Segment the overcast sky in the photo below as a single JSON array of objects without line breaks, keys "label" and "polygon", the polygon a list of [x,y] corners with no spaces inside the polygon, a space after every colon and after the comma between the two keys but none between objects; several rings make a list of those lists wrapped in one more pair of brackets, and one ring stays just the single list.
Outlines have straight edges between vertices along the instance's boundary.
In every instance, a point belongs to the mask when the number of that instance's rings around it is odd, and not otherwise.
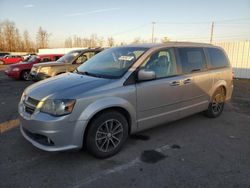
[{"label": "overcast sky", "polygon": [[212,21],[215,21],[215,27],[214,32],[216,40],[239,40],[250,39],[250,0],[212,0],[208,1],[196,0],[137,0],[91,0],[86,1],[82,0],[6,0],[0,0],[0,21],[7,19],[16,23],[21,32],[27,29],[34,38],[39,26],[41,26],[52,34],[50,38],[50,45],[55,46],[58,44],[63,44],[66,37],[77,35],[83,37],[87,37],[94,33],[100,36],[105,37],[113,36],[116,41],[130,41],[137,37],[150,40],[151,36],[152,21],[157,22],[155,26],[155,36],[159,39],[166,36],[173,40],[187,40],[209,42],[209,35]]}]

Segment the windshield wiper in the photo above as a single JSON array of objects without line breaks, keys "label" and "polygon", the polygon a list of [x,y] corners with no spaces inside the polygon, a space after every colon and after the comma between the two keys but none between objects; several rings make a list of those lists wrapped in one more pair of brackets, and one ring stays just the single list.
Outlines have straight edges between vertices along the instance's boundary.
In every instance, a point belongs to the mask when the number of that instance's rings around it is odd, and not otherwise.
[{"label": "windshield wiper", "polygon": [[97,74],[92,73],[85,71],[84,72],[80,71],[77,69],[76,70],[77,75],[78,74],[90,76],[95,77],[101,78],[105,78],[105,76]]}]

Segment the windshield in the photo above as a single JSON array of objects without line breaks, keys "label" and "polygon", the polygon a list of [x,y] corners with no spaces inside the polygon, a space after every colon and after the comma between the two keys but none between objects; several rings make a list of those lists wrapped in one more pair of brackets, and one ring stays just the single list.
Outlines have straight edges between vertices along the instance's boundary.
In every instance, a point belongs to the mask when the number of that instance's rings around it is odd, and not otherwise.
[{"label": "windshield", "polygon": [[70,52],[58,59],[57,62],[70,63],[82,52],[80,51],[73,51],[71,52]]},{"label": "windshield", "polygon": [[101,52],[87,61],[85,63],[78,67],[77,71],[84,74],[108,78],[119,78],[124,75],[127,71],[133,64],[148,48],[136,47],[115,47],[117,48],[112,48]]},{"label": "windshield", "polygon": [[37,60],[38,58],[36,56],[32,56],[30,57],[29,57],[27,62],[31,63]]}]

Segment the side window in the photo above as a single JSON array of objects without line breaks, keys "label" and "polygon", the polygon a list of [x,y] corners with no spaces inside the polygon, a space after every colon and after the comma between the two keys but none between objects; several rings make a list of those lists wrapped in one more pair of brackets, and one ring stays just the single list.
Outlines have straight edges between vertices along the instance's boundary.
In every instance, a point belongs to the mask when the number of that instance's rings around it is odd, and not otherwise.
[{"label": "side window", "polygon": [[207,48],[210,59],[211,66],[214,68],[225,67],[229,65],[227,58],[226,58],[224,53],[219,49],[215,48],[208,48],[208,50]]},{"label": "side window", "polygon": [[54,56],[54,60],[56,61],[62,56]]},{"label": "side window", "polygon": [[176,75],[177,73],[177,69],[175,60],[174,56],[174,52],[173,49],[164,49],[153,54],[143,63],[141,67],[147,69],[152,70],[155,72],[156,76],[156,78],[162,78]]},{"label": "side window", "polygon": [[41,62],[48,62],[52,60],[48,57],[43,57],[42,59],[41,57]]},{"label": "side window", "polygon": [[191,72],[204,70],[206,67],[206,65],[205,56],[202,48],[178,48],[178,50],[182,67],[182,72],[185,73],[191,73]]},{"label": "side window", "polygon": [[84,53],[78,57],[76,61],[75,60],[76,64],[82,64],[83,63],[95,55],[95,52],[87,52],[85,53]]}]

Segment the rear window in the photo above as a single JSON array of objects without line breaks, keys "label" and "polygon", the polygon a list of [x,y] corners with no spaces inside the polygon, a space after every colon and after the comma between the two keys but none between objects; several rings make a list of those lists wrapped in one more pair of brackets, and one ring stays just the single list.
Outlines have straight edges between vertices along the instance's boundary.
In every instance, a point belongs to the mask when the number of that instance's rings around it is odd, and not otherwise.
[{"label": "rear window", "polygon": [[208,48],[207,51],[208,49],[209,58],[210,56],[210,61],[212,68],[216,68],[225,67],[229,65],[228,61],[225,55],[222,51],[222,50],[215,48]]},{"label": "rear window", "polygon": [[62,56],[55,56],[54,59],[56,61]]},{"label": "rear window", "polygon": [[42,59],[41,57],[41,62],[47,62],[51,61],[50,57],[43,57]]},{"label": "rear window", "polygon": [[190,73],[192,72],[204,70],[206,67],[206,65],[205,56],[202,48],[179,48],[178,51],[180,56],[181,66],[182,64],[182,69],[183,73]]}]

